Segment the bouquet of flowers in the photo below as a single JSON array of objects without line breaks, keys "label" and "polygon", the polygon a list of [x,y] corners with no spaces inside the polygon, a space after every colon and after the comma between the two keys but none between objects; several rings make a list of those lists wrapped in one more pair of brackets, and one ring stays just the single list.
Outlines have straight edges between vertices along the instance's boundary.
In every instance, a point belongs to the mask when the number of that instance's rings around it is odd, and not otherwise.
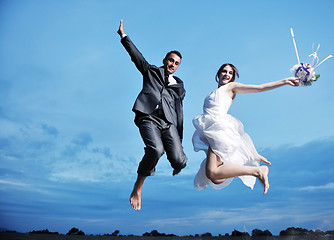
[{"label": "bouquet of flowers", "polygon": [[292,67],[291,72],[294,73],[295,77],[297,77],[300,79],[301,85],[305,86],[309,86],[321,76],[315,72],[315,71],[317,67],[328,59],[332,57],[332,55],[330,55],[324,59],[324,60],[319,63],[319,59],[317,55],[317,53],[320,47],[320,43],[316,51],[314,51],[314,45],[313,48],[313,53],[309,55],[309,57],[313,56],[312,64],[308,63],[300,63],[299,57],[295,40],[293,30],[291,27],[291,33],[297,57],[298,63]]},{"label": "bouquet of flowers", "polygon": [[320,75],[315,73],[315,69],[312,65],[308,63],[304,64],[305,63],[299,63],[301,64],[297,64],[292,67],[291,72],[294,73],[295,77],[298,77],[300,80],[301,84],[305,86],[309,86],[310,85],[320,77]]}]

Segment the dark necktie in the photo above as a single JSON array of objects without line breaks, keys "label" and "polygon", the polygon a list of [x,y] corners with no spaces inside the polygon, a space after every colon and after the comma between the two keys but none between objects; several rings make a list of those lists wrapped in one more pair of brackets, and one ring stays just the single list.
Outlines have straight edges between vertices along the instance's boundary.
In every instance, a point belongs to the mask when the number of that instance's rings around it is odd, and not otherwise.
[{"label": "dark necktie", "polygon": [[165,86],[168,86],[169,84],[169,75],[167,75],[169,74],[165,75]]}]

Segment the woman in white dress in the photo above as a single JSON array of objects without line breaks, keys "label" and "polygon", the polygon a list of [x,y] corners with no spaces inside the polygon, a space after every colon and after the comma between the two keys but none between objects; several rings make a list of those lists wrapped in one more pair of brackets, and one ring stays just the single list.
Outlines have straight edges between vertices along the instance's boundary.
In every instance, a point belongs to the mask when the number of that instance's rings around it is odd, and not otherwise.
[{"label": "woman in white dress", "polygon": [[257,177],[264,186],[264,194],[266,194],[269,187],[268,174],[269,170],[267,166],[258,164],[261,162],[270,165],[272,164],[264,157],[258,154],[248,134],[244,132],[243,124],[237,119],[227,113],[237,93],[251,93],[267,91],[286,85],[299,86],[299,79],[295,77],[286,78],[278,81],[257,85],[247,85],[235,82],[235,76],[239,76],[238,71],[232,64],[226,63],[221,66],[216,75],[216,79],[219,88],[212,92],[205,98],[203,109],[203,114],[198,116],[193,119],[193,123],[196,129],[192,139],[195,151],[205,150],[207,157],[203,161],[197,174],[194,180],[194,186],[200,190],[204,189],[209,185],[216,189],[220,189],[230,184],[234,177],[239,177],[245,185],[253,189]]}]

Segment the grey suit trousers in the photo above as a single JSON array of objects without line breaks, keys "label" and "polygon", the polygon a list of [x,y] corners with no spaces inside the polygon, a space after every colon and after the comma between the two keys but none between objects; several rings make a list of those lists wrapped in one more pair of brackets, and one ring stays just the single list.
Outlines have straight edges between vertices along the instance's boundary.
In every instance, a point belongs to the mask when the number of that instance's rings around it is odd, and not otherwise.
[{"label": "grey suit trousers", "polygon": [[150,115],[143,114],[135,117],[137,118],[136,123],[139,129],[142,138],[145,144],[145,153],[139,165],[137,173],[143,176],[150,176],[154,175],[156,166],[161,156],[166,152],[167,158],[174,169],[180,170],[186,166],[187,158],[183,150],[182,144],[177,130],[176,126],[168,122],[165,118],[162,110],[157,110]]}]

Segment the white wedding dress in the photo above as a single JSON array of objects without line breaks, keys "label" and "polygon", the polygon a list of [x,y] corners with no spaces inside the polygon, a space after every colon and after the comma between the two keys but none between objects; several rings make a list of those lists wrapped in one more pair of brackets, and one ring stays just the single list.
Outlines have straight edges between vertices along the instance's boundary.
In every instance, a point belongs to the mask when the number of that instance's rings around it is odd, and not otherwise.
[{"label": "white wedding dress", "polygon": [[[251,139],[248,134],[244,132],[244,127],[240,121],[227,113],[233,101],[225,92],[228,83],[209,94],[204,101],[203,114],[198,116],[193,119],[193,123],[196,129],[192,139],[195,152],[202,150],[207,153],[209,145],[212,150],[220,159],[224,163],[232,163],[242,165],[255,166],[259,166],[259,157]],[[194,186],[200,190],[204,189],[209,185],[216,189],[224,188],[232,182],[233,178],[229,178],[220,184],[215,184],[207,178],[205,173],[206,163],[206,159],[204,159],[194,180]],[[239,177],[245,185],[253,189],[256,179],[254,176],[246,175]]]}]

